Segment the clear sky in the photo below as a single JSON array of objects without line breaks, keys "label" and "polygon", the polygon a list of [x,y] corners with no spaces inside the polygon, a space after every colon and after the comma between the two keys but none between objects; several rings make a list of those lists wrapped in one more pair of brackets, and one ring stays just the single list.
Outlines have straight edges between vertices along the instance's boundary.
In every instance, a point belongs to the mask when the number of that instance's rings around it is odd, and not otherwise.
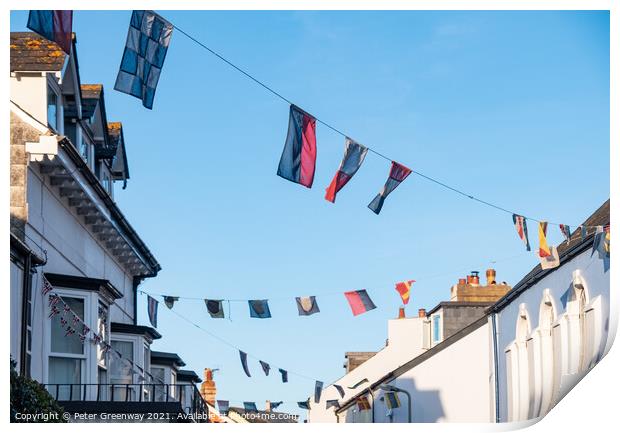
[{"label": "clear sky", "polygon": [[[329,383],[343,375],[344,351],[379,350],[385,343],[388,319],[396,317],[400,303],[393,283],[415,278],[408,316],[449,298],[449,287],[469,271],[496,267],[498,280],[514,284],[538,262],[517,237],[510,215],[480,205],[412,174],[387,200],[379,217],[365,207],[384,184],[390,164],[371,154],[353,180],[339,194],[335,206],[322,198],[342,156],[344,138],[317,124],[318,159],[314,187],[310,190],[275,176],[287,129],[288,106],[176,32],[171,41],[152,111],[144,109],[138,99],[113,90],[131,12],[77,12],[73,15],[82,83],[104,83],[108,120],[123,121],[131,176],[126,191],[117,186],[115,200],[162,265],[159,277],[143,282],[142,290],[179,296],[244,299],[279,298],[270,301],[272,320],[250,319],[246,303],[232,303],[232,321],[210,319],[202,301],[180,300],[173,309],[213,333],[265,361]],[[499,205],[531,217],[572,225],[579,224],[609,197],[609,14],[600,12],[166,12],[162,15],[273,87],[307,111],[343,130],[357,140],[412,168]],[[203,367],[216,368],[217,397],[238,405],[243,401],[286,401],[281,410],[299,413],[294,403],[312,394],[315,382],[290,374],[289,384],[281,384],[276,370],[266,379],[256,360],[250,359],[251,379],[243,374],[237,352],[176,317],[161,303],[158,329],[164,336],[153,349],[176,352],[201,376]],[[378,309],[354,318],[341,292],[366,288]],[[294,296],[317,295],[321,314],[298,318]],[[25,30],[27,12],[13,12],[10,30]],[[148,324],[145,296],[139,297],[139,323]],[[557,226],[549,227],[550,244],[562,241]],[[536,226],[530,223],[530,241],[536,250]]]}]

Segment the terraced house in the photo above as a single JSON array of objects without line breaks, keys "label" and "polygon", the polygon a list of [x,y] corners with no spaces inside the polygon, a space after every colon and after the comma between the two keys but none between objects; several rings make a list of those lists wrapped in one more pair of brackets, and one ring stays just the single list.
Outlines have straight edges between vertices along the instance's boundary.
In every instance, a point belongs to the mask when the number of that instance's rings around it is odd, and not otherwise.
[{"label": "terraced house", "polygon": [[[68,409],[79,409],[93,413],[119,411],[181,413],[207,413],[207,408],[199,393],[186,391],[187,386],[156,378],[151,373],[152,343],[161,337],[157,330],[137,324],[137,288],[146,278],[154,278],[162,267],[114,201],[115,186],[127,187],[129,169],[122,123],[108,120],[103,85],[81,83],[75,34],[71,54],[67,55],[55,44],[33,33],[11,33],[10,82],[11,226],[11,357],[16,361],[18,372],[45,384],[52,395]],[[89,328],[103,338],[101,343],[80,339],[79,333],[66,335],[60,314],[49,318],[48,296],[41,291],[44,278],[52,284],[54,291]],[[110,357],[112,350],[104,350],[106,343],[123,357]]]}]

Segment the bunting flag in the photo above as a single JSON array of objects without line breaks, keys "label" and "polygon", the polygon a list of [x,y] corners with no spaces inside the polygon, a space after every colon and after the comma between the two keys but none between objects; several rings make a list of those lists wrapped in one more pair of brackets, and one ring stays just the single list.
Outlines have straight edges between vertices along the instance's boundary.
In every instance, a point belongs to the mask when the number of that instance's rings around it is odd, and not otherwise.
[{"label": "bunting flag", "polygon": [[277,171],[277,175],[292,182],[311,188],[313,183],[317,153],[316,142],[316,119],[295,105],[290,105],[288,133]]},{"label": "bunting flag", "polygon": [[608,255],[605,246],[605,231],[603,226],[596,226],[593,242],[591,257],[597,250],[599,253],[599,258],[602,258]]},{"label": "bunting flag", "polygon": [[354,316],[361,314],[376,308],[376,307],[367,293],[366,290],[359,290],[346,292],[344,294],[350,306]]},{"label": "bunting flag", "polygon": [[538,226],[539,246],[539,257],[543,258],[551,255],[551,252],[547,243],[546,236],[548,222],[544,221],[540,221]]},{"label": "bunting flag", "polygon": [[42,282],[42,288],[41,293],[44,297],[46,295],[53,290],[53,287],[45,277],[43,277]]},{"label": "bunting flag", "polygon": [[248,300],[248,303],[250,311],[250,316],[253,318],[271,318],[271,316],[268,304],[268,300]]},{"label": "bunting flag", "polygon": [[45,38],[56,43],[66,54],[70,54],[72,43],[72,21],[73,11],[69,10],[30,10],[27,25],[28,28]]},{"label": "bunting flag", "polygon": [[335,400],[327,400],[326,403],[326,409],[329,409],[330,407],[334,407],[337,409],[340,407],[339,402],[336,398]]},{"label": "bunting flag", "polygon": [[119,91],[136,97],[141,100],[145,108],[152,109],[155,92],[166,55],[173,29],[173,25],[162,17],[152,11],[133,11],[131,18],[125,47],[119,71],[114,88]]},{"label": "bunting flag", "polygon": [[560,260],[558,252],[556,246],[549,246],[550,255],[545,257],[539,257],[540,262],[542,270],[549,269],[557,268],[560,264]]},{"label": "bunting flag", "polygon": [[244,401],[243,403],[245,411],[248,412],[258,412],[255,402],[246,402]]},{"label": "bunting flag", "polygon": [[261,364],[262,369],[266,376],[268,376],[270,371],[270,365],[267,363],[261,360],[259,360],[260,366]]},{"label": "bunting flag", "polygon": [[581,241],[584,242],[586,238],[587,234],[587,227],[584,225],[582,225],[581,228]]},{"label": "bunting flag", "polygon": [[148,314],[151,325],[155,328],[157,328],[157,321],[158,305],[158,301],[150,296],[148,295],[147,294],[148,308]]},{"label": "bunting flag", "polygon": [[179,300],[179,297],[169,296],[163,296],[165,305],[170,309],[172,309],[174,305],[175,302]]},{"label": "bunting flag", "polygon": [[375,214],[379,214],[388,195],[393,191],[408,177],[412,170],[392,160],[392,163],[389,176],[384,186],[377,196],[370,202],[368,206]]},{"label": "bunting flag", "polygon": [[369,149],[347,137],[345,139],[345,153],[338,170],[331,182],[326,191],[325,199],[335,204],[336,195],[349,181],[355,174],[361,166]]},{"label": "bunting flag", "polygon": [[281,374],[281,378],[283,383],[287,383],[288,381],[288,373],[287,371],[280,368],[279,371]]},{"label": "bunting flag", "polygon": [[309,398],[308,400],[299,402],[297,402],[297,404],[300,409],[304,409],[308,410],[310,409]]},{"label": "bunting flag", "polygon": [[248,368],[247,359],[247,354],[244,352],[240,350],[239,349],[239,353],[242,366],[245,373],[248,377],[251,377],[251,375]]},{"label": "bunting flag", "polygon": [[315,296],[311,296],[307,297],[296,297],[296,300],[298,311],[299,316],[308,316],[320,312],[318,305],[316,301]]},{"label": "bunting flag", "polygon": [[323,382],[319,381],[317,381],[315,382],[315,386],[314,399],[315,403],[319,403],[322,391],[323,386]]},{"label": "bunting flag", "polygon": [[357,405],[359,411],[363,411],[370,410],[371,406],[367,396],[363,395],[364,396],[361,396],[356,399]]},{"label": "bunting flag", "polygon": [[204,299],[205,304],[208,312],[212,318],[224,318],[223,300],[218,300]]},{"label": "bunting flag", "polygon": [[610,255],[610,225],[608,225],[604,227],[604,233],[605,233],[603,241],[604,249],[608,256]]},{"label": "bunting flag", "polygon": [[366,378],[364,378],[352,386],[348,387],[350,389],[355,389],[359,386],[363,384],[368,382],[368,379]]},{"label": "bunting flag", "polygon": [[217,403],[218,409],[220,413],[221,414],[225,416],[228,414],[229,408],[229,401],[227,400],[217,400]]},{"label": "bunting flag", "polygon": [[385,395],[385,402],[388,409],[392,409],[399,408],[400,406],[400,400],[396,392],[386,392]]},{"label": "bunting flag", "polygon": [[570,243],[571,233],[570,226],[562,224],[559,224],[559,228],[562,234],[565,238],[568,244]]},{"label": "bunting flag", "polygon": [[345,394],[344,390],[342,386],[337,384],[332,385],[335,387],[340,395],[341,398],[343,398]]},{"label": "bunting flag", "polygon": [[271,402],[270,404],[271,410],[276,409],[281,405],[283,404],[283,401],[280,401],[276,402]]},{"label": "bunting flag", "polygon": [[48,316],[50,319],[59,314],[60,314],[60,310],[55,306],[52,306],[50,312]]},{"label": "bunting flag", "polygon": [[396,287],[395,285],[396,290],[400,295],[404,305],[406,305],[409,301],[411,288],[415,280],[410,280],[408,281],[396,283]]},{"label": "bunting flag", "polygon": [[524,216],[513,214],[512,216],[514,224],[518,234],[519,238],[525,243],[527,251],[531,251],[528,235],[526,218]]}]

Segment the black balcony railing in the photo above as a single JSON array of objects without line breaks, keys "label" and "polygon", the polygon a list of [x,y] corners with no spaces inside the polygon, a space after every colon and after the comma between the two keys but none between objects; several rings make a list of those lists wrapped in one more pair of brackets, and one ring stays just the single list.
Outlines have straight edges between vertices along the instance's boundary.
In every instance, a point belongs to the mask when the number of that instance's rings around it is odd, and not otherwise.
[{"label": "black balcony railing", "polygon": [[[119,383],[113,384],[108,383],[104,384],[46,384],[45,386],[49,393],[59,402],[109,402],[154,403],[177,403],[180,408],[186,415],[190,415],[187,419],[205,423],[208,418],[208,408],[196,386],[188,384],[179,384]],[[143,409],[148,412],[148,405]]]}]

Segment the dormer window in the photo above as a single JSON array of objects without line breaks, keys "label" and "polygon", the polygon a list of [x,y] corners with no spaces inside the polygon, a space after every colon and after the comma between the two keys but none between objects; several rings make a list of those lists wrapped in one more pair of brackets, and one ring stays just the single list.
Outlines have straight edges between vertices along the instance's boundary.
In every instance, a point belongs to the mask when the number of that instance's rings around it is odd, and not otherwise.
[{"label": "dormer window", "polygon": [[50,87],[48,87],[47,96],[47,119],[48,125],[56,131],[58,131],[58,103],[59,98],[56,92]]}]

